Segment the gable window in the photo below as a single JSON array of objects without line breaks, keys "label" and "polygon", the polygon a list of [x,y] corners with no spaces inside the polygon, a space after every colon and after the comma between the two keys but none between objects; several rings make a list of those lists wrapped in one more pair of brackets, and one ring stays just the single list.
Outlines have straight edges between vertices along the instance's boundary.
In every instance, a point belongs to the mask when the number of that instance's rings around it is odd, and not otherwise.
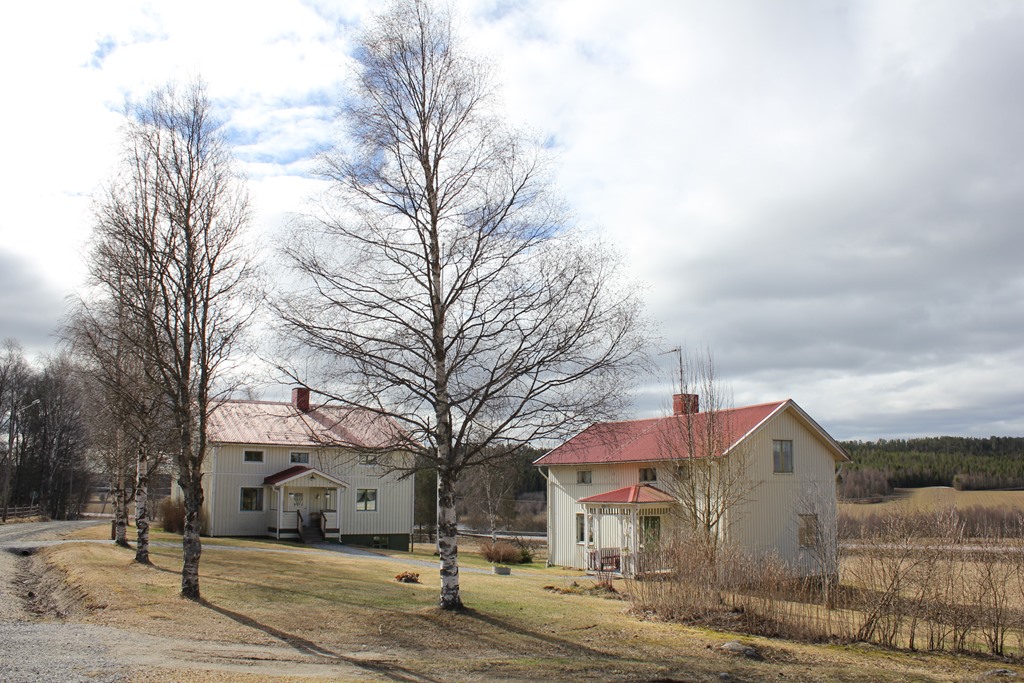
[{"label": "gable window", "polygon": [[243,461],[246,462],[262,463],[264,460],[264,455],[263,451],[251,450],[245,450],[243,456]]},{"label": "gable window", "polygon": [[[586,534],[586,530],[585,513],[576,513],[576,543],[584,543],[584,539]],[[589,530],[589,537],[588,542],[593,542],[594,531],[592,526]]]},{"label": "gable window", "polygon": [[361,466],[373,466],[377,464],[377,460],[375,455],[370,454],[360,454],[358,457],[358,464]]},{"label": "gable window", "polygon": [[656,468],[643,467],[639,471],[639,481],[642,483],[651,483],[657,481],[657,472]]},{"label": "gable window", "polygon": [[240,495],[240,511],[263,512],[263,488],[251,487],[242,487]]},{"label": "gable window", "polygon": [[290,455],[290,462],[294,464],[309,464],[309,452],[292,452]]},{"label": "gable window", "polygon": [[377,489],[357,489],[356,500],[356,511],[377,511]]},{"label": "gable window", "polygon": [[799,517],[798,540],[800,548],[814,548],[818,547],[820,539],[820,528],[817,514],[801,514]]},{"label": "gable window", "polygon": [[793,442],[790,440],[773,440],[773,473],[793,473],[794,469],[793,456]]},{"label": "gable window", "polygon": [[577,470],[576,473],[576,480],[577,484],[592,484],[592,470]]}]

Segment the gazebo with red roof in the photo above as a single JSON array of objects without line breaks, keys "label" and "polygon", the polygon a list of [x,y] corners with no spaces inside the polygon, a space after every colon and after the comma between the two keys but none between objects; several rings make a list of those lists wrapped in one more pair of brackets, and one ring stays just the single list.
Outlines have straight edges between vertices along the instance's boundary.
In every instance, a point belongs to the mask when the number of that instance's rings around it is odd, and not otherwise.
[{"label": "gazebo with red roof", "polygon": [[[661,529],[661,517],[670,513],[677,501],[672,495],[650,484],[637,484],[580,499],[579,503],[584,507],[584,535],[588,570],[593,571],[621,573],[631,575],[637,573],[636,559],[648,543],[657,542]],[[614,515],[620,519],[619,527],[622,533],[621,543],[617,547],[602,548],[599,535],[596,543],[591,528],[600,527],[601,518],[606,515]]]}]

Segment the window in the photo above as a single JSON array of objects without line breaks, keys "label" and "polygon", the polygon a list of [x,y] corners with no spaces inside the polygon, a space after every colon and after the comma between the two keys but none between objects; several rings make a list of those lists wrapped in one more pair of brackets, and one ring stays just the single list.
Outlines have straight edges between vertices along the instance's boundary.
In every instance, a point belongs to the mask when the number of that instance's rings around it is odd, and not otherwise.
[{"label": "window", "polygon": [[262,463],[264,459],[263,451],[249,450],[245,450],[243,457],[243,461],[246,462]]},{"label": "window", "polygon": [[[576,543],[584,543],[584,539],[586,531],[585,513],[576,513]],[[594,534],[594,530],[591,526],[589,530],[589,542],[593,542]]]},{"label": "window", "polygon": [[657,482],[657,472],[656,468],[646,468],[640,468],[639,475],[639,481],[643,483]]},{"label": "window", "polygon": [[576,478],[577,484],[592,484],[592,470],[580,470],[576,472]]},{"label": "window", "polygon": [[356,502],[356,511],[377,511],[377,489],[357,489]]},{"label": "window", "polygon": [[292,452],[290,455],[290,462],[296,464],[309,464],[309,452]]},{"label": "window", "polygon": [[820,529],[817,514],[800,514],[799,519],[798,540],[800,548],[814,548],[818,546],[820,538]]},{"label": "window", "polygon": [[242,487],[240,497],[240,511],[263,512],[263,489],[254,487]]},{"label": "window", "polygon": [[657,544],[660,538],[661,520],[661,516],[645,516],[639,518],[641,535],[641,545]]},{"label": "window", "polygon": [[793,473],[794,469],[793,456],[793,444],[791,440],[773,440],[773,469],[774,473]]},{"label": "window", "polygon": [[358,464],[361,466],[373,466],[377,464],[376,456],[369,454],[360,454],[358,457]]},{"label": "window", "polygon": [[270,506],[270,510],[278,510],[278,491],[275,489],[271,489]]},{"label": "window", "polygon": [[288,495],[290,503],[291,509],[294,510],[302,507],[304,500],[304,494],[302,493],[289,492]]}]

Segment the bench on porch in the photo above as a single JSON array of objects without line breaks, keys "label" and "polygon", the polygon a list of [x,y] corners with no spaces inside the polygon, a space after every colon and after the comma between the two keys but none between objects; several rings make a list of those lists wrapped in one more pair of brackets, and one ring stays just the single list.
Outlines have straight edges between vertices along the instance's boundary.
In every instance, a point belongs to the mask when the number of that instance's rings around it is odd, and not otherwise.
[{"label": "bench on porch", "polygon": [[617,573],[621,571],[621,551],[617,548],[602,548],[588,551],[588,558],[587,567],[588,571],[608,572]]}]

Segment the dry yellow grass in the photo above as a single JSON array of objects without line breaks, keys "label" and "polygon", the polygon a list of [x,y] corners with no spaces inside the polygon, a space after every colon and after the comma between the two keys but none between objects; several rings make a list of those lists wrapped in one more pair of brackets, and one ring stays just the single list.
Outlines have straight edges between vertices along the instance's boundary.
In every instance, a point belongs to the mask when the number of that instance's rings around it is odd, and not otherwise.
[{"label": "dry yellow grass", "polygon": [[[204,604],[178,599],[180,549],[159,545],[153,548],[154,567],[135,566],[132,552],[105,544],[68,545],[44,550],[45,559],[63,578],[80,607],[72,618],[142,634],[144,655],[134,680],[177,680],[363,680],[464,681],[499,678],[508,681],[596,679],[607,681],[714,681],[722,671],[739,680],[950,681],[977,676],[994,665],[983,660],[891,652],[869,647],[819,646],[743,637],[763,651],[765,662],[737,659],[717,651],[716,646],[736,635],[636,619],[623,601],[578,594],[554,594],[543,587],[589,581],[575,572],[517,567],[510,578],[466,571],[462,574],[463,598],[471,609],[463,613],[442,613],[434,608],[439,585],[436,569],[417,565],[415,556],[395,554],[401,561],[305,551],[270,552],[277,544],[261,541],[206,542],[201,567]],[[400,584],[392,578],[403,569],[421,573],[422,584]],[[154,541],[173,541],[178,538],[156,534]],[[482,566],[482,561],[466,557],[467,565]]]},{"label": "dry yellow grass", "polygon": [[896,495],[886,501],[878,503],[854,503],[840,502],[839,507],[840,512],[855,515],[881,514],[888,511],[900,509],[908,512],[931,511],[953,507],[964,509],[974,507],[1009,508],[1024,512],[1024,491],[961,491],[948,487],[928,487],[916,489],[897,489]]}]

